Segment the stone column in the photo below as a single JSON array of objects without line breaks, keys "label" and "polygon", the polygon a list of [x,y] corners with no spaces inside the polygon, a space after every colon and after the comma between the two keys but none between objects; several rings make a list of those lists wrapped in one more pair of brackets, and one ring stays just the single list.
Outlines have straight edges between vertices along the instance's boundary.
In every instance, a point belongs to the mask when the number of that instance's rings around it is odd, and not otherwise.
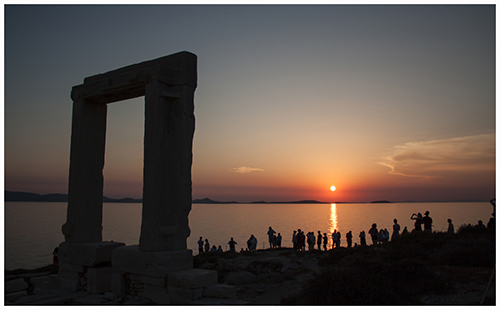
[{"label": "stone column", "polygon": [[145,94],[145,121],[144,154],[143,207],[141,233],[139,247],[140,251],[174,251],[187,249],[186,239],[190,234],[188,223],[188,215],[191,209],[192,198],[191,191],[191,184],[192,146],[194,131],[194,87],[185,85],[169,86],[157,80],[147,84]]},{"label": "stone column", "polygon": [[90,102],[83,99],[74,99],[73,106],[69,180],[68,197],[67,220],[62,229],[66,242],[71,243],[98,242],[102,241],[102,208],[103,186],[103,176],[102,172],[104,165],[107,105],[99,103]]}]

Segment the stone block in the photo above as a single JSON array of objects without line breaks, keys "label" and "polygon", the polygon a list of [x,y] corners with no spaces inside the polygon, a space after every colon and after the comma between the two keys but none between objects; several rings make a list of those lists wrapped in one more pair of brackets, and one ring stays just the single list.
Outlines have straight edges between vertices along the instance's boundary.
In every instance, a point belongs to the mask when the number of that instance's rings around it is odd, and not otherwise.
[{"label": "stone block", "polygon": [[168,291],[167,287],[162,286],[158,286],[149,284],[144,284],[144,290],[143,288],[144,293],[150,294],[161,295],[168,295]]},{"label": "stone block", "polygon": [[104,293],[111,290],[112,284],[111,286],[112,278],[112,267],[102,267],[100,268],[89,268],[87,272],[87,292],[95,294],[99,294]]},{"label": "stone block", "polygon": [[14,293],[5,294],[5,302],[14,302],[18,300],[23,297],[27,296],[28,294],[26,290],[21,290],[23,291],[12,292]]},{"label": "stone block", "polygon": [[112,264],[113,270],[128,273],[142,275],[159,278],[166,278],[170,272],[191,269],[193,265],[192,250],[168,251],[156,251],[150,252],[144,251],[140,251],[138,245],[133,246],[117,247],[112,252],[113,257]]},{"label": "stone block", "polygon": [[92,267],[100,263],[112,262],[112,250],[119,247],[124,247],[125,243],[115,242],[103,242],[81,243],[72,243],[64,242],[59,245],[59,258],[60,262],[74,265],[78,265]]},{"label": "stone block", "polygon": [[77,279],[70,279],[62,277],[60,277],[61,289],[71,292],[75,292],[78,291],[79,285],[79,280]]},{"label": "stone block", "polygon": [[134,274],[130,274],[130,280],[135,281],[141,282],[141,283],[154,285],[163,287],[167,286],[167,283],[166,278],[162,278],[154,277],[147,276]]},{"label": "stone block", "polygon": [[33,293],[36,294],[46,294],[59,289],[60,287],[60,278],[56,275],[48,275],[50,276],[34,277],[30,278],[30,282],[34,288]]},{"label": "stone block", "polygon": [[125,274],[121,272],[115,272],[113,271],[111,278],[112,283],[111,284],[111,290],[119,299],[123,299],[126,297],[127,291],[127,283],[125,278]]},{"label": "stone block", "polygon": [[19,278],[5,282],[5,291],[7,294],[16,292],[20,291],[25,290],[28,288],[28,283],[22,278]]},{"label": "stone block", "polygon": [[78,265],[67,263],[60,262],[59,264],[59,268],[76,272],[80,272],[82,273],[86,272],[87,267],[86,266]]},{"label": "stone block", "polygon": [[63,269],[59,269],[58,272],[58,277],[68,279],[79,281],[80,277],[81,277],[81,273],[74,271]]},{"label": "stone block", "polygon": [[189,303],[189,302],[201,299],[203,295],[203,288],[193,288],[193,289],[178,287],[168,287],[169,296],[171,300],[175,303]]},{"label": "stone block", "polygon": [[236,292],[236,287],[234,286],[222,284],[217,284],[217,285],[205,287],[203,292],[203,296],[206,297],[212,298],[233,299],[237,299]]},{"label": "stone block", "polygon": [[217,272],[212,270],[198,269],[189,269],[191,270],[186,270],[169,273],[167,282],[169,287],[179,287],[191,289],[194,288],[201,288],[209,286],[217,285]]}]

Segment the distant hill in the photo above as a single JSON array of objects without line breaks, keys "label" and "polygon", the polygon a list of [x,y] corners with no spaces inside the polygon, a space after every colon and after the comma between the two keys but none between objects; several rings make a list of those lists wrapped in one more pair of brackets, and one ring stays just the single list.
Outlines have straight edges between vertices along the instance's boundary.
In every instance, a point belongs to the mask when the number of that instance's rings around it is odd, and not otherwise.
[{"label": "distant hill", "polygon": [[[9,191],[4,191],[5,194],[4,201],[9,202],[68,202],[68,194],[50,194],[42,195],[34,193],[25,192]],[[103,196],[103,202],[110,203],[142,203],[142,199],[124,198],[119,199],[115,199]],[[239,203],[235,201],[215,201],[208,198],[202,199],[194,199],[192,203],[219,204],[224,204]]]},{"label": "distant hill", "polygon": [[380,200],[376,201],[372,201],[371,203],[393,203],[393,202],[386,200]]},{"label": "distant hill", "polygon": [[207,198],[202,198],[204,199],[196,199],[192,200],[192,203],[201,204],[232,204],[237,203],[239,202],[233,201],[215,201],[211,199]]},{"label": "distant hill", "polygon": [[[24,192],[8,191],[4,191],[4,201],[9,202],[68,202],[68,194],[50,194],[42,195],[34,193]],[[142,203],[142,199],[137,199],[127,198],[117,199],[109,198],[103,195],[103,202],[107,202],[112,203],[112,202],[119,203]]]},{"label": "distant hill", "polygon": [[321,202],[314,200],[299,200],[301,201],[295,201],[279,202],[275,202],[257,201],[251,203],[253,204],[324,204],[327,202]]}]

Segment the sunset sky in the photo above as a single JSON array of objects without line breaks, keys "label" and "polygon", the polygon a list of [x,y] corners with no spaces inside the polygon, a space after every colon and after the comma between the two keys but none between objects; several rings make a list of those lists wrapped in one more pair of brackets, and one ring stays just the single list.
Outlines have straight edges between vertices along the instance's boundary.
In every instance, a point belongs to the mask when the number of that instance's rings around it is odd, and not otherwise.
[{"label": "sunset sky", "polygon": [[[72,109],[71,88],[82,83],[86,77],[182,51],[190,51],[198,56],[198,87],[195,93],[196,127],[193,150],[193,198],[208,197],[215,200],[258,201],[287,201],[309,199],[324,201],[426,201],[489,200],[495,197],[495,5],[468,6],[264,5],[244,6],[208,5],[118,6],[58,6],[6,5],[4,9],[5,131],[5,190],[41,193],[67,193]],[[109,104],[104,195],[113,198],[142,198],[142,187],[144,106],[142,98]],[[338,188],[335,192],[329,191],[332,184]]]}]

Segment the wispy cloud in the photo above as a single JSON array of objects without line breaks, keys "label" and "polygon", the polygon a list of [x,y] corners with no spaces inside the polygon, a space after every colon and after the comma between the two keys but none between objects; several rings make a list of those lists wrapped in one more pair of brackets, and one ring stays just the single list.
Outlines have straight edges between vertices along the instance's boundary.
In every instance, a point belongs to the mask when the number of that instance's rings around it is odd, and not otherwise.
[{"label": "wispy cloud", "polygon": [[449,172],[462,172],[467,173],[474,172],[495,171],[495,134],[485,134],[481,135],[459,137],[448,139],[419,142],[410,142],[395,147],[393,152],[379,163],[390,168],[390,174],[426,179],[440,177]]},{"label": "wispy cloud", "polygon": [[255,168],[243,166],[240,167],[231,169],[232,172],[241,173],[249,173],[255,171],[264,171],[264,169],[259,168]]}]

